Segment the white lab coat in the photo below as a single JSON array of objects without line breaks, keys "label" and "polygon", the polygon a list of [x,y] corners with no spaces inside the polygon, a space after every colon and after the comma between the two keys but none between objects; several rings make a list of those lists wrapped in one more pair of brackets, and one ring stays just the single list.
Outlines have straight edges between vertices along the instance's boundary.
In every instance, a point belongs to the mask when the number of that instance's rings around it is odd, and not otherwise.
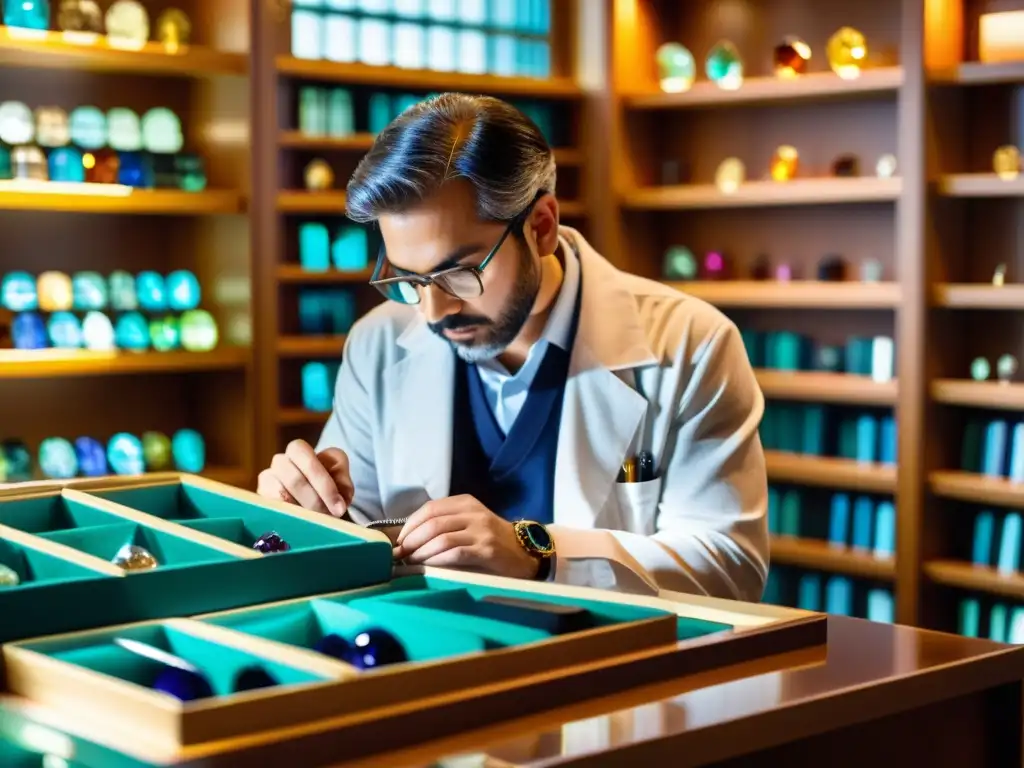
[{"label": "white lab coat", "polygon": [[[583,279],[580,315],[564,396],[557,450],[552,533],[558,550],[553,578],[557,582],[634,592],[669,590],[754,601],[760,600],[769,562],[766,467],[757,432],[765,404],[735,324],[710,305],[656,282],[619,271],[595,251],[577,231],[561,227],[561,246],[577,250]],[[350,514],[355,522],[407,517],[428,500],[449,496],[452,447],[454,356],[447,342],[432,333],[416,308],[389,302],[374,309],[356,323],[348,337],[336,385],[334,408],[316,449],[339,447],[347,452],[356,493]],[[617,483],[623,461],[643,448],[654,453],[657,478],[639,483]]]}]

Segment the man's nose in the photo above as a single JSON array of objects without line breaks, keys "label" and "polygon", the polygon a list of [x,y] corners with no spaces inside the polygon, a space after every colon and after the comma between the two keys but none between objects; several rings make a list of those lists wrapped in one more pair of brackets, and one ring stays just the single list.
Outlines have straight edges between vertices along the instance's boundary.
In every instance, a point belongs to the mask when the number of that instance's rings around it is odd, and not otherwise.
[{"label": "man's nose", "polygon": [[460,309],[462,302],[439,288],[435,284],[430,284],[421,288],[421,299],[420,306],[425,318],[428,323],[435,323],[450,315],[457,313]]}]

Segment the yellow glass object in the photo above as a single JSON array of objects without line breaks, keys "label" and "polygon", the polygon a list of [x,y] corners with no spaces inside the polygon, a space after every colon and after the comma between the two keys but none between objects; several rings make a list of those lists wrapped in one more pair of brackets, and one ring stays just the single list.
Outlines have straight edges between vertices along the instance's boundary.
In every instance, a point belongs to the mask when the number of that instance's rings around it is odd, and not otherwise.
[{"label": "yellow glass object", "polygon": [[859,31],[851,27],[842,27],[834,33],[827,43],[826,54],[831,68],[840,77],[844,79],[855,79],[859,76],[867,55],[867,44],[864,35]]},{"label": "yellow glass object", "polygon": [[191,37],[191,24],[187,15],[181,10],[174,8],[168,8],[158,17],[156,25],[157,31],[157,38],[169,52],[173,53],[189,44]]},{"label": "yellow glass object", "polygon": [[896,174],[897,162],[896,157],[892,154],[884,154],[878,160],[876,166],[876,175],[881,178],[891,178]]},{"label": "yellow glass object", "polygon": [[334,173],[330,165],[322,159],[315,159],[308,164],[305,170],[304,176],[307,189],[314,191],[319,191],[330,189],[334,183]]},{"label": "yellow glass object", "polygon": [[72,281],[69,275],[55,271],[48,271],[39,275],[37,279],[37,289],[39,309],[44,312],[51,312],[71,310],[73,305],[73,292]]},{"label": "yellow glass object", "polygon": [[792,79],[806,72],[808,62],[811,57],[811,47],[799,37],[793,36],[787,36],[774,50],[774,71],[777,78]]},{"label": "yellow glass object", "polygon": [[993,155],[993,169],[997,176],[1002,180],[1011,181],[1017,178],[1021,170],[1021,156],[1019,150],[1014,146],[1010,145],[1006,145],[998,148]]},{"label": "yellow glass object", "polygon": [[799,155],[795,147],[788,145],[781,145],[774,151],[771,163],[770,170],[772,179],[776,181],[787,181],[793,179],[796,175],[798,167]]},{"label": "yellow glass object", "polygon": [[737,158],[731,157],[722,161],[716,170],[715,179],[715,186],[724,194],[731,194],[736,192],[745,179],[745,165]]}]

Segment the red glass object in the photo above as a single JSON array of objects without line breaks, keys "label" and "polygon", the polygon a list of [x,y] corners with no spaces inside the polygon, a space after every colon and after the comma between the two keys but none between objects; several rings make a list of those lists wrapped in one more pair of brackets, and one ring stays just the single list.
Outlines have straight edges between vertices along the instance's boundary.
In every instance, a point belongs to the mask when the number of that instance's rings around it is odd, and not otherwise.
[{"label": "red glass object", "polygon": [[90,183],[113,184],[118,182],[120,160],[118,154],[112,149],[102,149],[95,152],[88,152],[83,155],[83,165],[85,169],[85,182]]}]

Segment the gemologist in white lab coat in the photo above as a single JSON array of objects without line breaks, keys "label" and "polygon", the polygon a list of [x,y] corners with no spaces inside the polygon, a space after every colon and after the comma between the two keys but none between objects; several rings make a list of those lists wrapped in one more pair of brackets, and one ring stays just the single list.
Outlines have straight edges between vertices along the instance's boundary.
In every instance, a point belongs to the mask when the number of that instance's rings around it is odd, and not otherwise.
[{"label": "gemologist in white lab coat", "polygon": [[372,282],[388,300],[356,322],[348,337],[336,385],[334,407],[316,448],[296,440],[259,477],[259,493],[362,523],[401,520],[394,556],[406,563],[462,568],[499,575],[630,591],[668,590],[759,601],[768,570],[766,469],[757,430],[765,405],[735,325],[715,308],[660,284],[618,271],[575,230],[559,225],[553,153],[534,123],[506,102],[486,97],[444,94],[405,110],[377,139],[348,184],[348,217],[378,226],[382,241]]}]

